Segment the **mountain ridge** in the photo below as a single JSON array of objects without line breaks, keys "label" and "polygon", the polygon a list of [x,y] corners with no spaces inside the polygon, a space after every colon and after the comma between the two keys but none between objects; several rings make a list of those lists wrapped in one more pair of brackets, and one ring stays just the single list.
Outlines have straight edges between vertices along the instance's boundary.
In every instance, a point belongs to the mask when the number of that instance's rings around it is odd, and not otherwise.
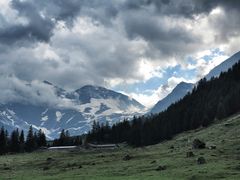
[{"label": "mountain ridge", "polygon": [[31,124],[35,130],[43,129],[48,138],[56,138],[61,130],[62,129],[70,130],[72,135],[77,135],[88,132],[91,128],[92,123],[94,120],[102,123],[109,122],[109,124],[113,124],[127,118],[131,118],[132,116],[140,114],[139,111],[142,111],[145,107],[135,100],[125,95],[100,86],[87,85],[73,91],[67,91],[52,83],[45,80],[43,83],[53,89],[58,99],[60,100],[60,105],[55,106],[44,104],[37,104],[17,102],[13,102],[1,105],[0,110],[0,125],[5,126],[10,131],[15,128],[20,128],[26,131]]},{"label": "mountain ridge", "polygon": [[[193,83],[192,86],[187,88],[183,86],[182,88],[180,85],[181,89],[181,92],[183,93],[176,94],[175,88],[179,88],[179,85],[179,84],[183,83],[181,82],[164,98],[160,100],[151,108],[150,113],[157,113],[161,112],[165,110],[172,104],[178,101],[182,98],[189,92],[192,90],[195,85]],[[239,51],[212,69],[208,74],[204,76],[207,80],[209,80],[213,77],[217,77],[222,73],[220,72],[225,72],[230,68],[236,63],[239,61],[240,61],[240,51]]]},{"label": "mountain ridge", "polygon": [[190,83],[182,82],[178,84],[166,97],[161,100],[151,109],[150,113],[158,113],[165,110],[173,103],[179,100],[183,97],[190,91],[191,91],[194,85],[195,84]]}]

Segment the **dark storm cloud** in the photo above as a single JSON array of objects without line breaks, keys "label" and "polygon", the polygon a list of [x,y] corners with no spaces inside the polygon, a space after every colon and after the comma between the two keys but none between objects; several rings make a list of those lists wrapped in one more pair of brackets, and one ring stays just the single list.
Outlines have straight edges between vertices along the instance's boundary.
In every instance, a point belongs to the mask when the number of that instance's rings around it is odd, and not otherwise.
[{"label": "dark storm cloud", "polygon": [[[212,9],[219,6],[228,9],[239,9],[240,5],[240,1],[234,0],[177,0],[179,1],[171,0],[146,0],[116,1],[105,1],[107,0],[99,1],[77,0],[38,0],[28,1],[12,0],[12,7],[18,11],[20,16],[27,18],[29,24],[12,25],[0,29],[0,35],[1,43],[12,43],[21,40],[31,40],[31,39],[48,42],[51,37],[53,29],[54,29],[56,21],[61,20],[65,21],[67,25],[71,25],[75,17],[78,16],[81,10],[82,15],[90,16],[95,19],[96,19],[105,24],[110,24],[111,18],[115,18],[119,13],[126,14],[130,11],[141,11],[141,10],[151,6],[155,7],[155,13],[170,16],[175,15],[189,18],[193,18],[194,15],[202,14],[211,12]],[[161,27],[159,32],[155,30],[155,21],[139,24],[140,20],[131,22],[127,18],[127,22],[126,30],[129,35],[136,34],[143,35],[143,37],[152,36],[157,35],[156,38],[158,37],[172,39],[167,37],[165,32],[161,33]],[[145,25],[147,25],[154,28],[148,32],[138,32],[143,30],[135,31],[137,27],[141,28]],[[182,36],[182,33],[174,32],[172,36],[170,31],[168,36],[174,37]],[[154,34],[146,35],[152,31]],[[135,17],[133,13],[131,17]],[[130,23],[131,27],[127,27]],[[144,17],[148,19],[148,16]]]},{"label": "dark storm cloud", "polygon": [[53,24],[50,22],[45,22],[41,24],[31,23],[28,25],[14,25],[0,30],[0,41],[1,43],[10,44],[14,43],[18,41],[33,41],[31,40],[43,41],[48,42],[51,36],[52,32]]},{"label": "dark storm cloud", "polygon": [[8,44],[11,43],[27,41],[35,40],[48,42],[53,34],[53,30],[55,26],[58,21],[64,21],[70,28],[74,20],[79,14],[79,12],[83,6],[83,12],[81,15],[85,16],[89,16],[102,22],[103,23],[108,24],[111,18],[116,16],[117,10],[115,6],[111,2],[105,1],[72,0],[36,0],[28,1],[12,0],[11,3],[12,7],[19,13],[19,16],[26,18],[28,22],[25,24],[19,24],[9,25],[0,29],[0,42]]},{"label": "dark storm cloud", "polygon": [[127,9],[143,9],[147,6],[149,6],[153,5],[155,8],[156,12],[161,14],[168,15],[178,15],[187,17],[191,18],[195,15],[209,13],[213,9],[219,6],[229,9],[239,9],[240,7],[240,1],[236,0],[176,0],[133,0],[129,1],[126,1],[125,5],[123,6]]},{"label": "dark storm cloud", "polygon": [[20,41],[29,41],[33,40],[42,41],[48,42],[52,34],[52,29],[54,28],[54,24],[50,19],[41,17],[40,14],[32,2],[22,2],[17,0],[13,0],[12,3],[12,7],[18,11],[19,15],[26,18],[28,22],[25,24],[20,24],[8,25],[7,27],[0,29],[0,37],[1,43],[7,43],[5,44],[14,43]]},{"label": "dark storm cloud", "polygon": [[3,44],[10,44],[15,43],[20,41],[22,45],[27,41],[41,41],[48,42],[53,34],[53,30],[58,20],[63,20],[67,22],[67,24],[71,24],[72,20],[73,20],[80,10],[81,1],[73,0],[64,1],[66,0],[52,0],[48,1],[44,0],[40,1],[28,1],[12,0],[11,5],[18,13],[19,17],[24,17],[27,21],[27,23],[21,24],[10,24],[5,27],[0,28],[0,42]]},{"label": "dark storm cloud", "polygon": [[139,13],[130,13],[123,17],[124,19],[125,27],[127,34],[129,38],[134,39],[140,37],[144,39],[148,42],[157,50],[163,55],[175,55],[172,53],[178,54],[181,52],[185,53],[185,51],[189,51],[193,48],[191,45],[202,42],[199,38],[193,35],[191,31],[187,30],[184,26],[176,25],[169,27],[168,20],[159,18],[158,16],[154,16],[148,17],[146,13],[143,12]]},{"label": "dark storm cloud", "polygon": [[[240,33],[240,20],[239,15],[240,1],[236,0],[110,0],[17,0],[11,0],[11,8],[18,12],[17,16],[27,20],[23,22],[16,20],[16,22],[9,21],[2,15],[0,9],[0,24],[5,24],[0,26],[0,72],[4,74],[12,74],[16,76],[16,79],[27,81],[38,80],[48,80],[61,86],[67,88],[78,88],[86,84],[91,84],[104,85],[105,81],[119,79],[125,82],[129,80],[140,81],[144,79],[145,71],[139,74],[139,65],[142,59],[146,59],[149,62],[165,68],[171,59],[180,64],[190,54],[210,48],[216,48],[219,44],[228,42],[234,37],[239,37]],[[212,10],[220,6],[225,13],[210,18]],[[201,18],[206,18],[205,29],[199,29],[197,25],[200,23]],[[210,36],[214,36],[215,42],[207,42],[211,38],[203,36],[211,31]],[[191,25],[190,29],[187,25]]]},{"label": "dark storm cloud", "polygon": [[83,0],[43,0],[39,1],[37,0],[33,0],[37,7],[39,11],[43,11],[48,17],[53,18],[57,21],[60,20],[66,21],[69,26],[78,14],[80,11],[83,4]]}]

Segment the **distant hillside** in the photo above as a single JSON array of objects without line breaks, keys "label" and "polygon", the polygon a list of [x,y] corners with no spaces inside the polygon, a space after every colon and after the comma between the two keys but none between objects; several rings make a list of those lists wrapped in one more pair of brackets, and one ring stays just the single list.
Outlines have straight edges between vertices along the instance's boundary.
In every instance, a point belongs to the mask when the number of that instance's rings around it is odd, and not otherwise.
[{"label": "distant hillside", "polygon": [[173,91],[164,98],[157,103],[151,110],[150,113],[154,113],[153,114],[161,112],[165,110],[173,103],[181,99],[182,98],[189,92],[193,89],[194,85],[194,84],[191,83],[181,82],[173,89]]},{"label": "distant hillside", "polygon": [[[189,92],[193,89],[194,85],[195,84],[186,83],[182,82],[176,86],[173,90],[173,91],[168,94],[165,98],[157,102],[157,104],[153,106],[153,107],[150,111],[150,113],[158,113],[163,111],[167,109],[169,106],[182,98]],[[213,77],[217,77],[222,73],[220,72],[225,72],[230,68],[236,63],[240,60],[240,52],[238,52],[217,66],[212,69],[205,77],[208,81],[209,80]]]},{"label": "distant hillside", "polygon": [[209,80],[213,77],[217,77],[222,73],[220,72],[225,72],[231,67],[238,62],[239,62],[240,58],[240,51],[238,52],[220,64],[211,70],[205,77],[208,81]]}]

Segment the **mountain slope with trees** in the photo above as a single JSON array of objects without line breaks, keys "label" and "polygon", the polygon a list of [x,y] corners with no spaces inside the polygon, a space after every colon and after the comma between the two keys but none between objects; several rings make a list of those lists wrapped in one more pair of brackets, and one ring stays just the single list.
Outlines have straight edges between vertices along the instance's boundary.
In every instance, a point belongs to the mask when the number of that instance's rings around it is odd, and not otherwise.
[{"label": "mountain slope with trees", "polygon": [[[159,113],[165,110],[172,104],[178,101],[184,97],[187,93],[188,92],[192,91],[193,87],[194,89],[194,84],[187,83],[185,82],[181,82],[175,87],[171,93],[170,93],[164,98],[158,101],[153,107],[150,111],[150,113]],[[229,58],[224,61],[220,64],[213,68],[205,77],[208,81],[209,80],[213,77],[217,77],[222,73],[220,72],[225,72],[240,60],[240,52],[237,52]]]},{"label": "mountain slope with trees", "polygon": [[198,85],[194,88],[192,92],[187,94],[183,99],[173,104],[165,111],[156,115],[145,117],[143,116],[138,118],[134,117],[132,122],[125,121],[116,125],[113,125],[111,128],[105,125],[93,127],[93,130],[88,135],[88,140],[94,142],[112,142],[117,143],[125,141],[134,146],[141,146],[155,144],[165,140],[170,139],[175,135],[181,132],[201,127],[205,127],[218,120],[229,116],[239,111],[240,109],[240,63],[237,63],[226,72],[221,73],[219,77],[212,78],[208,82],[205,78],[199,81]]},{"label": "mountain slope with trees", "polygon": [[171,93],[166,96],[166,97],[159,101],[158,102],[151,110],[150,113],[154,113],[153,114],[161,112],[165,110],[173,103],[178,101],[183,97],[189,92],[193,89],[194,85],[194,84],[191,83],[181,82],[173,89]]}]

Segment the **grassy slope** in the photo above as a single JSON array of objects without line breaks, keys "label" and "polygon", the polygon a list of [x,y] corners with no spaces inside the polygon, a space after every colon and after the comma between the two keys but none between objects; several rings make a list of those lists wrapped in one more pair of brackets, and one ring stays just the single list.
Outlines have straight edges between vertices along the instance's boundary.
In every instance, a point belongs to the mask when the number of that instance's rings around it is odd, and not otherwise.
[{"label": "grassy slope", "polygon": [[[64,152],[37,152],[29,154],[8,155],[0,157],[0,179],[22,179],[26,180],[39,179],[93,179],[100,180],[143,179],[147,179],[151,180],[156,179],[223,179],[240,179],[240,116],[233,116],[233,117],[215,124],[205,129],[200,129],[180,134],[172,140],[157,145],[140,148],[122,148],[117,150],[97,152],[96,151]],[[194,138],[199,138],[207,143],[207,145],[216,145],[217,148],[212,150],[208,149],[198,150],[193,150],[195,157],[190,158],[186,158],[186,153],[191,147],[191,143]],[[202,165],[196,164],[196,158],[202,156],[206,159],[207,163]],[[161,171],[154,170],[160,165],[166,165],[168,169]],[[133,159],[126,161],[121,160],[127,154],[133,156]],[[45,161],[49,157],[55,159],[51,162]],[[50,168],[47,170],[43,170],[44,167]],[[174,149],[168,148],[173,145]],[[81,164],[82,168],[78,168]]]}]

